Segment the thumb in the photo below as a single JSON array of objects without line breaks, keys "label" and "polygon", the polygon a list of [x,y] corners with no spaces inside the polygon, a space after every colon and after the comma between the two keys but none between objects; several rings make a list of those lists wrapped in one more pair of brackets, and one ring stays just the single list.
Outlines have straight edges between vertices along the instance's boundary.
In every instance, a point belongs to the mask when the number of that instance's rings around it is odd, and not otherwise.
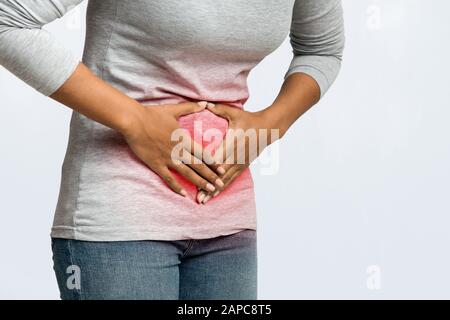
[{"label": "thumb", "polygon": [[197,102],[199,103],[191,102],[187,102],[189,103],[184,103],[177,105],[174,106],[174,114],[176,118],[194,113],[196,113],[202,111],[206,109],[207,103],[205,102]]},{"label": "thumb", "polygon": [[230,120],[231,120],[233,114],[234,108],[226,105],[220,104],[213,105],[215,104],[208,104],[207,107],[207,109],[216,115],[225,119]]}]

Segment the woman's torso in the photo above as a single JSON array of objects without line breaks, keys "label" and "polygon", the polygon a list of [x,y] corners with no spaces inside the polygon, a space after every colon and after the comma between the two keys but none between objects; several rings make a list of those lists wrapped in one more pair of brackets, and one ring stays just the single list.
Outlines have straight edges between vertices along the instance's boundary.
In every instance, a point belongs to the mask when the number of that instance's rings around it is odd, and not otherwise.
[{"label": "woman's torso", "polygon": [[[167,0],[128,0],[124,1],[106,0],[90,0],[88,5],[86,41],[83,61],[100,77],[134,99],[145,105],[163,104],[205,100],[242,107],[248,98],[247,77],[251,69],[283,42],[289,31],[294,0],[189,0],[185,1]],[[147,239],[170,240],[211,237],[233,233],[248,228],[256,228],[256,219],[252,179],[248,169],[225,191],[206,205],[199,205],[194,200],[197,189],[187,181],[181,180],[190,195],[186,199],[175,194],[147,167],[134,156],[119,133],[74,113],[71,124],[70,140],[64,164],[60,196],[52,232],[52,236],[88,240],[138,240]],[[196,138],[209,129],[216,128],[225,133],[227,121],[212,115],[208,110],[181,118],[180,125],[194,133],[194,124],[202,129]]]}]

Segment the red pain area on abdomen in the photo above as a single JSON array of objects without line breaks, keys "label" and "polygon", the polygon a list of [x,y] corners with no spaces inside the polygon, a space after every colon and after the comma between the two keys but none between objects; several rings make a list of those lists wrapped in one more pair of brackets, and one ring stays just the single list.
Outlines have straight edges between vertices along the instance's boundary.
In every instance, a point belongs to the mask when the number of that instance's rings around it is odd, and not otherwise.
[{"label": "red pain area on abdomen", "polygon": [[203,110],[203,111],[185,116],[181,117],[179,120],[180,126],[188,131],[191,137],[196,142],[200,144],[204,147],[209,147],[215,150],[219,146],[223,139],[228,128],[228,121],[225,119],[217,116],[208,110]]},{"label": "red pain area on abdomen", "polygon": [[[211,150],[212,152],[218,148],[222,142],[229,125],[227,120],[218,116],[217,116],[208,110],[205,110],[200,112],[181,117],[179,120],[180,126],[188,131],[191,137],[196,142],[202,145],[202,147]],[[246,172],[236,179],[223,193],[235,192],[232,190],[238,190],[248,184],[249,174]],[[197,187],[175,172],[175,174],[180,181],[181,181],[188,191],[194,195],[197,191]]]}]

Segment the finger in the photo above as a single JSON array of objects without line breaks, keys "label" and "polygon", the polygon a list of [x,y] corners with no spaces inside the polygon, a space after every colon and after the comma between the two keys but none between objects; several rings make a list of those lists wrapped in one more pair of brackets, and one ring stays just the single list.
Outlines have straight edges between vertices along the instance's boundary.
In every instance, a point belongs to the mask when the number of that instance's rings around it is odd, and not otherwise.
[{"label": "finger", "polygon": [[215,164],[215,159],[209,151],[202,147],[202,145],[196,142],[192,139],[185,144],[186,151],[187,150],[197,158],[202,160],[205,163],[209,165]]},{"label": "finger", "polygon": [[208,194],[204,191],[199,191],[197,194],[197,195],[196,199],[198,203],[202,203],[206,197],[207,195]]},{"label": "finger", "polygon": [[176,118],[194,113],[200,112],[206,109],[207,104],[203,103],[188,102],[176,105],[170,106],[172,109]]},{"label": "finger", "polygon": [[200,176],[192,169],[188,166],[184,164],[180,164],[173,166],[174,171],[175,170],[192,183],[198,187],[202,189],[207,191],[212,192],[216,191],[216,187],[206,180],[204,179]]},{"label": "finger", "polygon": [[200,203],[204,201],[204,199],[208,196],[212,197],[216,197],[221,191],[228,187],[233,180],[233,178],[236,173],[236,172],[240,170],[240,167],[236,165],[237,166],[234,166],[223,176],[224,186],[221,190],[217,190],[214,192],[207,192],[203,190],[199,190],[197,194],[197,199]]},{"label": "finger", "polygon": [[[233,173],[228,180],[228,182],[226,183],[224,188],[226,188],[238,177],[239,177],[243,170],[238,170]],[[202,202],[204,204],[206,204],[211,198],[216,197],[220,194],[220,190],[217,190],[217,191],[211,194],[206,195]]]},{"label": "finger", "polygon": [[216,115],[230,121],[232,118],[234,114],[235,110],[236,107],[233,107],[221,104],[208,104],[207,107],[207,109]]},{"label": "finger", "polygon": [[206,197],[202,200],[202,204],[206,204],[211,198],[212,196],[208,194],[207,196],[204,196]]},{"label": "finger", "polygon": [[177,180],[167,167],[156,172],[164,181],[174,192],[179,194],[186,198],[187,194],[187,193],[185,189],[183,189]]},{"label": "finger", "polygon": [[198,143],[189,137],[186,137],[186,139],[183,139],[185,150],[186,150],[197,158],[197,164],[203,163],[209,167],[220,175],[223,175],[225,172],[221,166],[221,164],[217,162],[215,157],[205,148],[204,148]]},{"label": "finger", "polygon": [[240,155],[236,153],[238,153],[238,148],[244,148],[245,153],[245,141],[243,141],[242,133],[239,131],[234,131],[231,127],[227,132],[226,136],[220,145],[217,149],[214,156],[215,162],[221,164],[221,165],[225,172],[229,170],[230,167],[236,164],[235,157]]},{"label": "finger", "polygon": [[[235,147],[232,154],[228,153],[229,157],[225,160],[222,166],[226,172],[221,178],[225,185],[219,190],[214,191],[216,192],[211,192],[206,195],[203,199],[204,204],[212,198],[217,196],[221,191],[225,189],[249,166],[247,163],[235,162],[235,153],[238,147],[241,148],[243,147],[238,145],[240,143],[235,144],[235,140],[231,145]],[[222,149],[224,145],[225,146],[230,145],[230,139],[234,140],[234,137],[230,137],[230,135],[227,135],[228,143],[222,144]],[[240,137],[237,135],[238,142]],[[238,154],[238,161],[240,156]],[[246,156],[244,153],[244,158]]]},{"label": "finger", "polygon": [[215,187],[221,189],[224,185],[224,183],[214,171],[198,158],[191,154],[186,149],[183,153],[181,161],[188,166],[203,178],[210,182],[211,184],[215,185]]},{"label": "finger", "polygon": [[235,165],[231,167],[230,167],[226,174],[222,177],[223,183],[224,181],[224,187],[221,189],[228,187],[233,180],[234,175],[238,172],[243,171],[243,167],[240,165]]}]

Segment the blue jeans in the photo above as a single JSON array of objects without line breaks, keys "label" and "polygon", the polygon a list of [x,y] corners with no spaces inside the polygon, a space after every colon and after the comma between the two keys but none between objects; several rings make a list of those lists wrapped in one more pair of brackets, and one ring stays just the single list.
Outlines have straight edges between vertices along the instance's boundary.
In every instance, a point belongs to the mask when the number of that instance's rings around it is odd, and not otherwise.
[{"label": "blue jeans", "polygon": [[94,242],[52,238],[52,244],[54,267],[62,300],[78,299],[164,299],[168,300],[246,299],[253,300],[257,298],[257,251],[255,230],[245,230],[234,234],[208,239],[195,240]]}]

